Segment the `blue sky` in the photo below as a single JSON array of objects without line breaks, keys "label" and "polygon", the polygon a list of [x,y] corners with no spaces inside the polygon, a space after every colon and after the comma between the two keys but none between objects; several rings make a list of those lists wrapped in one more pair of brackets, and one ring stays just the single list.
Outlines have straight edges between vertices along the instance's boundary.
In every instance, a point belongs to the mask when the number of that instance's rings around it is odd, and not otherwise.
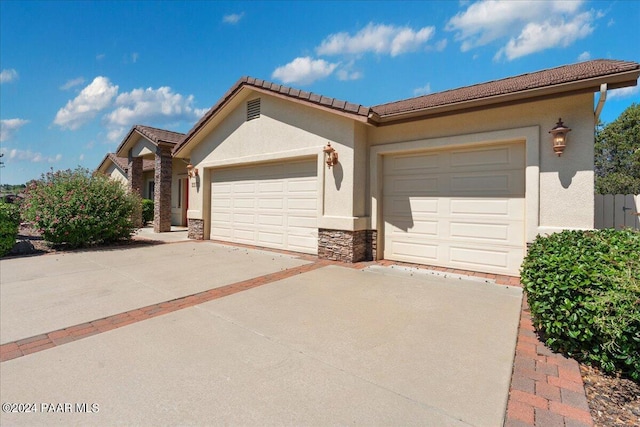
[{"label": "blue sky", "polygon": [[[523,1],[317,2],[103,1],[95,2],[17,1],[0,1],[0,149],[6,166],[0,170],[0,183],[17,184],[39,177],[45,171],[83,166],[94,170],[107,152],[114,151],[132,125],[141,124],[185,132],[242,76],[247,75],[369,106],[590,59],[607,58],[640,62],[640,1]],[[640,102],[638,87],[610,92],[601,119],[608,123],[633,102]]]}]

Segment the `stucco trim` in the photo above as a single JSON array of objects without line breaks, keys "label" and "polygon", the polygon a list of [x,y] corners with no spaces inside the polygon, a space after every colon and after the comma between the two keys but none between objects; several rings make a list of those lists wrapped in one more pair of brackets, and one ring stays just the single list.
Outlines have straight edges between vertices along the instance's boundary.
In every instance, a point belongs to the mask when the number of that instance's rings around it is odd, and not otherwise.
[{"label": "stucco trim", "polygon": [[526,155],[525,164],[525,236],[526,242],[532,242],[540,231],[539,223],[540,219],[539,211],[540,199],[540,152],[540,126],[525,127],[443,137],[377,145],[370,148],[370,170],[369,174],[370,186],[371,214],[371,223],[377,231],[377,256],[380,257],[384,251],[382,207],[382,158],[386,155],[416,152],[422,152],[439,149],[449,149],[474,146],[502,144],[510,142],[524,142]]},{"label": "stucco trim", "polygon": [[280,161],[284,162],[301,159],[305,157],[311,157],[320,156],[322,153],[323,146],[318,145],[317,147],[310,147],[292,150],[268,153],[246,156],[230,158],[222,160],[210,161],[205,161],[201,162],[196,165],[199,168],[217,168],[224,167],[247,166],[254,164]]}]

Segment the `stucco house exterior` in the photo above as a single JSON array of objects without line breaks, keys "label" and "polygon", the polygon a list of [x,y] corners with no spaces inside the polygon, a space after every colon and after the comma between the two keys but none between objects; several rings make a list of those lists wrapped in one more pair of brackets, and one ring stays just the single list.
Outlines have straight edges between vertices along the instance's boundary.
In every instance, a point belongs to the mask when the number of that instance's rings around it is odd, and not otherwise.
[{"label": "stucco house exterior", "polygon": [[145,198],[154,200],[154,232],[160,232],[171,231],[171,225],[187,226],[187,211],[189,200],[187,169],[187,163],[183,160],[172,157],[171,150],[184,138],[184,134],[148,126],[134,125],[120,144],[115,153],[108,154],[98,168],[99,172],[105,173],[113,178],[125,182],[128,188]]},{"label": "stucco house exterior", "polygon": [[[320,257],[351,262],[386,259],[498,274],[517,275],[527,246],[538,235],[566,229],[588,229],[594,226],[594,92],[604,101],[607,90],[636,85],[640,69],[639,63],[613,60],[593,60],[371,107],[355,104],[248,77],[239,79],[184,137],[172,139],[172,165],[190,163],[187,221],[190,239],[211,239],[316,254]],[[117,150],[120,157],[129,153],[131,178],[136,158],[156,155],[156,179],[169,160],[169,146],[134,129]],[[560,118],[569,129],[566,148],[560,157],[554,152],[549,132]],[[338,162],[330,166],[326,163],[334,149]]]}]

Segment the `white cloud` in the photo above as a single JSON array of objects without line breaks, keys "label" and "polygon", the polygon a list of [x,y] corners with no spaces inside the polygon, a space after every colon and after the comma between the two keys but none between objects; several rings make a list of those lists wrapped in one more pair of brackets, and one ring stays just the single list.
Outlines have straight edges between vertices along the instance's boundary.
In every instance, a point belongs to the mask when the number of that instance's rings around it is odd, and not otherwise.
[{"label": "white cloud", "polygon": [[134,63],[136,63],[139,57],[139,53],[135,52],[131,54],[131,61]]},{"label": "white cloud", "polygon": [[413,94],[414,92],[414,96],[420,96],[428,94],[432,92],[430,85],[430,83],[427,83],[425,86],[414,89]]},{"label": "white cloud", "polygon": [[332,74],[338,65],[337,63],[330,63],[322,59],[315,59],[308,57],[298,57],[288,64],[279,67],[272,73],[272,77],[281,81],[286,84],[295,83],[304,85],[312,83],[317,80],[325,78]]},{"label": "white cloud", "polygon": [[15,118],[11,119],[0,120],[0,142],[4,142],[12,138],[13,134],[23,126],[30,122],[24,119]]},{"label": "white cloud", "polygon": [[66,105],[57,112],[53,123],[65,129],[76,130],[84,124],[92,119],[101,111],[109,107],[118,90],[118,86],[111,83],[108,78],[100,76],[94,79],[90,84],[83,89],[77,97],[69,101]]},{"label": "white cloud", "polygon": [[244,16],[244,12],[241,12],[243,13],[225,15],[223,18],[223,22],[226,23],[231,24],[233,25],[238,23]]},{"label": "white cloud", "polygon": [[96,56],[96,60],[100,61],[104,59],[106,56],[107,55],[103,53],[101,54],[97,54]]},{"label": "white cloud", "polygon": [[18,74],[16,70],[14,69],[5,69],[0,72],[0,83],[8,83],[13,81],[17,79],[18,78]]},{"label": "white cloud", "polygon": [[436,51],[440,52],[444,50],[446,47],[448,43],[448,41],[447,39],[443,39],[435,43],[434,47]]},{"label": "white cloud", "polygon": [[417,50],[429,40],[435,32],[435,27],[426,27],[416,30],[406,27],[398,27],[391,25],[369,23],[367,26],[352,36],[345,32],[335,33],[325,38],[316,50],[319,55],[328,55],[361,54],[369,52],[394,56]]},{"label": "white cloud", "polygon": [[104,117],[109,130],[107,138],[112,141],[119,139],[129,127],[138,123],[172,123],[184,121],[189,122],[196,122],[207,110],[194,108],[194,95],[185,96],[178,93],[174,93],[170,87],[161,87],[157,89],[150,88],[144,89],[140,88],[118,95],[115,102],[117,108]]},{"label": "white cloud", "polygon": [[593,32],[594,28],[592,25],[594,15],[590,12],[585,12],[574,17],[571,21],[567,22],[561,19],[557,23],[550,20],[539,23],[530,23],[525,26],[520,35],[516,38],[511,38],[505,47],[499,50],[494,59],[500,59],[503,55],[509,60],[511,60],[547,49],[559,46],[563,47],[567,47],[575,41],[585,37]]},{"label": "white cloud", "polygon": [[345,69],[339,69],[336,73],[337,76],[339,80],[344,81],[348,81],[357,80],[363,77],[363,73],[358,71],[353,71]]},{"label": "white cloud", "polygon": [[590,52],[586,51],[585,51],[578,56],[578,61],[582,62],[587,61],[591,59],[591,56]]},{"label": "white cloud", "polygon": [[68,81],[63,85],[59,88],[62,90],[68,90],[72,88],[73,87],[84,84],[85,80],[83,77],[77,77],[79,78],[72,79]]},{"label": "white cloud", "polygon": [[14,149],[7,151],[5,151],[5,155],[11,160],[26,161],[36,163],[56,163],[62,159],[62,154],[57,154],[54,156],[46,156],[39,152],[34,152],[30,150],[25,150]]},{"label": "white cloud", "polygon": [[608,99],[619,99],[631,97],[640,94],[640,86],[635,86],[629,87],[619,89],[615,89],[608,92]]},{"label": "white cloud", "polygon": [[556,46],[567,46],[578,39],[585,37],[593,31],[592,22],[603,15],[592,11],[581,13],[580,9],[585,2],[556,0],[552,1],[509,1],[483,0],[472,4],[464,11],[457,14],[447,22],[446,30],[456,32],[455,39],[461,43],[462,52],[505,38],[509,38],[509,42],[498,51],[497,58],[504,56],[509,60]]}]

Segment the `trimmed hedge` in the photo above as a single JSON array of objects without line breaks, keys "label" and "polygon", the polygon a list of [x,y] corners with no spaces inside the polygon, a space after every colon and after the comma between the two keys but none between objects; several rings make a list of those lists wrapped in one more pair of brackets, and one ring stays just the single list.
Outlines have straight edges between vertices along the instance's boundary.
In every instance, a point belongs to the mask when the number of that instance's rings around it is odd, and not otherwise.
[{"label": "trimmed hedge", "polygon": [[77,247],[92,244],[102,244],[130,238],[136,229],[141,217],[141,201],[140,197],[126,190],[121,183],[101,174],[92,174],[88,169],[78,168],[76,170],[52,171],[43,176],[40,180],[34,181],[28,186],[21,206],[23,217],[34,224],[41,232],[44,239],[54,244],[63,244],[69,247]]},{"label": "trimmed hedge", "polygon": [[19,205],[4,202],[0,200],[0,256],[4,256],[10,252],[16,243],[20,221]]},{"label": "trimmed hedge", "polygon": [[528,299],[534,325],[551,348],[583,362],[597,365],[606,372],[619,371],[636,381],[640,380],[640,232],[631,230],[608,230],[565,231],[544,237],[538,236],[530,248],[522,266],[521,280]]}]

